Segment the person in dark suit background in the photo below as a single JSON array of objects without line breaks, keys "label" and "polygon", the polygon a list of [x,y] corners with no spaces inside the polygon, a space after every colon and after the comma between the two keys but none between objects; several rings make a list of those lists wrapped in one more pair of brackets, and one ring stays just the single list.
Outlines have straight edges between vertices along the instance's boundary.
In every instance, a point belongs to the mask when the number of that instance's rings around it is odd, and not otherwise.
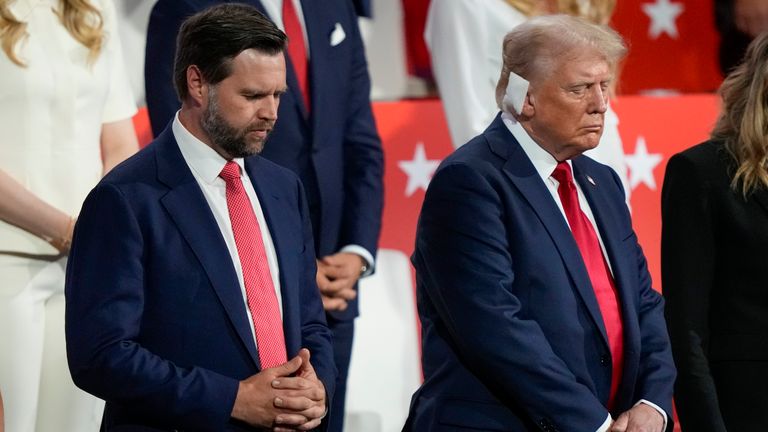
[{"label": "person in dark suit background", "polygon": [[280,97],[286,92],[284,53],[287,36],[254,8],[246,5],[218,5],[189,18],[181,28],[174,78],[183,105],[171,124],[150,145],[108,174],[87,197],[75,230],[66,279],[66,331],[69,366],[76,385],[106,401],[102,430],[254,430],[258,427],[279,430],[309,429],[319,426],[332,395],[336,379],[331,342],[315,280],[315,257],[308,209],[299,179],[291,172],[257,155],[276,121]]},{"label": "person in dark suit background", "polygon": [[764,31],[768,30],[768,0],[714,0],[715,23],[720,34],[719,61],[721,72],[724,76],[740,63],[751,40]]},{"label": "person in dark suit background", "polygon": [[667,303],[666,313],[674,357],[679,373],[675,388],[675,401],[682,429],[687,432],[768,431],[768,394],[765,390],[768,374],[768,303],[764,270],[768,257],[768,143],[765,131],[768,120],[765,106],[768,96],[768,33],[764,33],[751,43],[743,62],[730,73],[721,85],[722,111],[709,140],[673,156],[668,162],[662,192],[662,283]]},{"label": "person in dark suit background", "polygon": [[598,144],[607,107],[609,84],[626,49],[619,35],[612,30],[568,15],[534,17],[507,34],[503,43],[504,63],[495,96],[502,111],[484,132],[443,160],[428,188],[419,221],[413,263],[416,270],[418,307],[422,325],[424,383],[414,395],[404,431],[451,431],[468,429],[490,431],[672,431],[672,388],[675,375],[663,313],[663,298],[652,288],[646,262],[633,231],[620,180],[613,170],[580,154]]},{"label": "person in dark suit background", "polygon": [[[288,91],[283,97],[279,109],[279,119],[261,156],[295,172],[302,179],[308,199],[318,261],[317,281],[327,313],[327,319],[334,336],[335,361],[339,372],[330,431],[342,431],[346,379],[350,360],[355,318],[358,313],[356,285],[358,278],[372,273],[380,229],[383,200],[383,156],[369,101],[370,85],[365,56],[354,7],[349,0],[248,0],[289,34],[289,53],[303,43],[303,52],[286,55]],[[159,0],[151,13],[147,39],[145,77],[148,109],[154,133],[159,133],[171,119],[178,106],[178,101],[170,85],[174,44],[179,24],[187,16],[222,0]]]}]

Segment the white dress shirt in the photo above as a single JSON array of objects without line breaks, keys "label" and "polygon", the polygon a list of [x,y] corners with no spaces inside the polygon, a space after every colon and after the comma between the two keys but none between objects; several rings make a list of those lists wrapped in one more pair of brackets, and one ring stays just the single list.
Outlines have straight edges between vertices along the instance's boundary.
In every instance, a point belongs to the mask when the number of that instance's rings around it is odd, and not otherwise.
[{"label": "white dress shirt", "polygon": [[[566,224],[568,221],[558,191],[559,182],[553,178],[552,174],[558,163],[556,159],[534,141],[520,123],[507,113],[502,113],[502,121],[518,142],[526,155],[531,161],[561,212]],[[606,261],[612,273],[611,263],[608,256],[591,208],[578,182],[574,178],[580,208],[592,225],[597,236]],[[655,404],[649,401],[642,399],[635,404],[644,403],[656,409],[664,418],[664,430],[666,430],[667,418],[665,411]],[[596,432],[607,432],[613,420],[609,414],[605,421]],[[573,164],[568,159],[567,164]]]},{"label": "white dress shirt", "polygon": [[[184,159],[201,189],[219,228],[226,245],[236,272],[255,345],[256,341],[252,315],[248,306],[242,268],[233,232],[226,199],[226,183],[219,175],[228,161],[209,146],[198,139],[187,130],[179,120],[177,112],[172,125],[172,131]],[[250,179],[245,170],[243,158],[232,159],[240,166],[240,177],[260,227],[269,268],[280,310],[282,317],[282,303],[278,261],[272,237],[257,195]]]}]

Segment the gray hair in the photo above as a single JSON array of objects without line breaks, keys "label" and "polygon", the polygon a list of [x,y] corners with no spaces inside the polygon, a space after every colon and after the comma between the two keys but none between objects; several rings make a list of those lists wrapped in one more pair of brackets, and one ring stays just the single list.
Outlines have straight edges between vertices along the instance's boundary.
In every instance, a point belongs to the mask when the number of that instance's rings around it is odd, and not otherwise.
[{"label": "gray hair", "polygon": [[502,104],[508,82],[510,72],[514,72],[530,82],[545,79],[551,74],[555,67],[565,61],[574,59],[581,48],[592,48],[607,61],[613,71],[627,53],[627,48],[621,36],[608,26],[594,24],[582,18],[562,14],[539,16],[532,18],[515,28],[505,36],[502,49],[503,63],[501,73],[496,89],[496,104],[503,109]]}]

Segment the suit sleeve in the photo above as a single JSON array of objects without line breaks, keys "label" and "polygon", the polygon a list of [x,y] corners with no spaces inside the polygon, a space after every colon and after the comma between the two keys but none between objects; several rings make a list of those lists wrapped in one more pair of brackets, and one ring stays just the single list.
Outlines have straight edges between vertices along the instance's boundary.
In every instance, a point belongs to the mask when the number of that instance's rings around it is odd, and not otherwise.
[{"label": "suit sleeve", "polygon": [[380,231],[383,205],[383,152],[373,116],[370,101],[370,82],[364,48],[357,23],[357,19],[350,4],[345,5],[350,21],[352,50],[351,85],[348,96],[344,142],[344,203],[341,238],[338,246],[355,245],[363,246],[375,259]]},{"label": "suit sleeve", "polygon": [[238,387],[238,380],[198,367],[180,367],[149,351],[136,341],[141,329],[144,304],[144,246],[141,229],[128,202],[117,188],[108,184],[102,184],[93,190],[84,203],[77,225],[68,264],[65,290],[66,298],[66,337],[69,366],[75,385],[100,398],[119,404],[128,404],[152,417],[169,419],[178,427],[194,429],[221,430],[229,420]]},{"label": "suit sleeve", "polygon": [[555,354],[542,330],[536,322],[526,317],[521,302],[513,293],[514,263],[510,253],[510,237],[505,226],[501,195],[483,176],[467,165],[455,164],[439,168],[429,187],[421,213],[413,262],[417,273],[420,295],[433,305],[439,319],[446,329],[446,337],[464,363],[505,405],[523,408],[538,424],[540,419],[558,419],[559,424],[575,431],[595,431],[605,422],[609,413],[588,387],[580,383],[564,362]]},{"label": "suit sleeve", "polygon": [[715,235],[710,204],[710,193],[706,182],[698,172],[692,161],[681,155],[676,155],[668,162],[662,192],[662,278],[664,293],[667,301],[666,314],[674,357],[679,373],[675,386],[675,401],[681,425],[686,429],[707,432],[712,431],[725,432],[726,428],[720,413],[716,390],[706,353],[709,345],[710,332],[708,327],[711,294],[714,282],[715,254]]},{"label": "suit sleeve", "polygon": [[177,34],[184,19],[196,12],[185,0],[159,0],[152,10],[148,24],[145,57],[145,67],[144,72],[147,108],[150,119],[153,135],[158,136],[173,118],[180,106],[180,102],[174,88],[174,82],[173,73]]}]

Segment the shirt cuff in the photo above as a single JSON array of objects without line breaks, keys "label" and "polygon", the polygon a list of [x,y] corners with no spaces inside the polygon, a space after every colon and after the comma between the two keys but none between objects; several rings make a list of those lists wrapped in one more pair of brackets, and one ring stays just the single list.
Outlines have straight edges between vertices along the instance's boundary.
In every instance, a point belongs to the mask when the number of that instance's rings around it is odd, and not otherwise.
[{"label": "shirt cuff", "polygon": [[608,414],[606,419],[602,425],[598,428],[596,432],[608,432],[609,428],[611,425],[613,420],[610,414]]},{"label": "shirt cuff", "polygon": [[662,416],[664,420],[664,426],[662,430],[666,431],[667,427],[668,419],[666,412],[661,408],[657,405],[647,400],[643,399],[639,400],[634,406],[636,406],[639,404],[645,404],[653,408],[659,412]]},{"label": "shirt cuff", "polygon": [[373,257],[370,252],[361,246],[352,244],[354,245],[348,245],[343,247],[339,252],[352,253],[357,254],[366,261],[367,265],[366,271],[361,274],[360,278],[362,278],[370,275],[374,272],[375,261]]}]

